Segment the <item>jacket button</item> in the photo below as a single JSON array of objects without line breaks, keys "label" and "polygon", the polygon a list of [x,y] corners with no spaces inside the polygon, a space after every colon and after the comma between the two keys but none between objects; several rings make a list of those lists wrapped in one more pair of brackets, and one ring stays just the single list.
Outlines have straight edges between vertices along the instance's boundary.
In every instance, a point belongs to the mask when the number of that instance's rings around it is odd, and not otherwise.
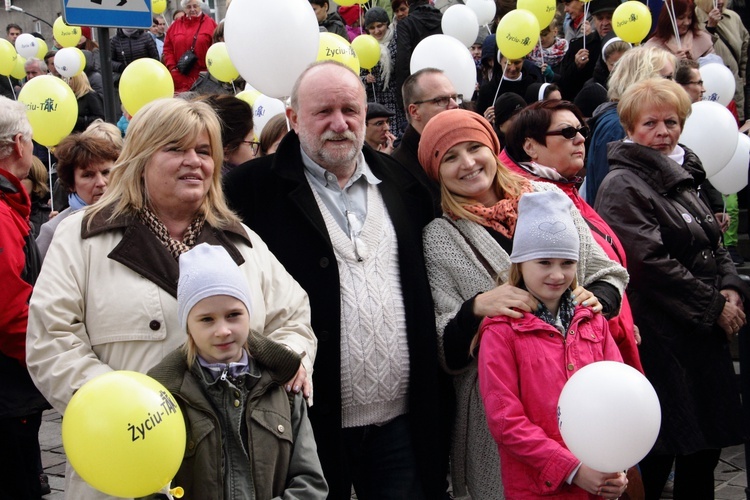
[{"label": "jacket button", "polygon": [[554,336],[553,332],[552,334],[551,332],[549,335],[550,338],[553,338]]},{"label": "jacket button", "polygon": [[327,268],[329,264],[329,259],[325,257],[324,257],[319,260],[319,264],[321,268]]},{"label": "jacket button", "polygon": [[238,397],[239,399],[240,395],[239,391],[235,391],[236,392],[234,394],[237,399]]},{"label": "jacket button", "polygon": [[571,335],[575,335],[575,331],[573,330],[572,330],[568,333]]},{"label": "jacket button", "polygon": [[567,365],[567,369],[570,371],[573,371],[575,367],[573,367],[575,366],[571,363]]},{"label": "jacket button", "polygon": [[188,444],[188,449],[192,449],[191,450],[195,447],[195,445],[194,441],[189,441]]},{"label": "jacket button", "polygon": [[551,487],[552,485],[553,484],[549,481],[545,481],[545,485],[548,487]]},{"label": "jacket button", "polygon": [[239,400],[235,400],[234,402],[234,406],[237,407],[241,406],[240,405],[240,401]]},{"label": "jacket button", "polygon": [[282,425],[278,425],[277,428],[278,432],[283,434],[285,430],[285,427]]},{"label": "jacket button", "polygon": [[149,328],[154,331],[156,331],[160,329],[160,322],[156,320],[152,320],[149,324]]}]

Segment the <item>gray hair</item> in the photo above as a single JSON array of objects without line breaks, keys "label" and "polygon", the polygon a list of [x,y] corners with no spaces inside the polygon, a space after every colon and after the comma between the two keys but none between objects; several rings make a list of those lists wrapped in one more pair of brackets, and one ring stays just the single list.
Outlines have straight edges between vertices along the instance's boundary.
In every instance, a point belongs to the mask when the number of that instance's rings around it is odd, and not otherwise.
[{"label": "gray hair", "polygon": [[45,73],[47,73],[47,68],[45,63],[41,60],[35,57],[29,57],[25,62],[24,67],[25,67],[31,64],[36,64],[39,70]]},{"label": "gray hair", "polygon": [[[181,0],[180,3],[181,7],[183,10],[185,9],[187,5],[191,0]],[[197,0],[198,4],[201,9],[202,10],[205,4],[204,3],[202,0]]]},{"label": "gray hair", "polygon": [[22,138],[26,141],[30,141],[32,137],[32,129],[30,124],[26,115],[26,106],[21,102],[12,100],[0,95],[0,160],[7,158],[11,153],[13,149],[13,139],[17,134],[21,134]]}]

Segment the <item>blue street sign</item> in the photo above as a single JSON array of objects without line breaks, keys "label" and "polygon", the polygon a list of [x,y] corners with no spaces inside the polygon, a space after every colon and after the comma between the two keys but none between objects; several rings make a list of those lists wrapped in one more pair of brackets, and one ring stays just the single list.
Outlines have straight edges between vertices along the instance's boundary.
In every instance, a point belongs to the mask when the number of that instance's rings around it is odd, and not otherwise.
[{"label": "blue street sign", "polygon": [[67,25],[77,26],[134,28],[150,28],[152,23],[151,0],[63,0],[63,18]]}]

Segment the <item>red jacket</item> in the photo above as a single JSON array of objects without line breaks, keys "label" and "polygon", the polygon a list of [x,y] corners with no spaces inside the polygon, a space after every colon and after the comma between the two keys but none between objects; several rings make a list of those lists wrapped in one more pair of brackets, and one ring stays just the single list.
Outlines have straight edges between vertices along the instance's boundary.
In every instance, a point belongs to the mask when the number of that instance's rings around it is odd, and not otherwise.
[{"label": "red jacket", "polygon": [[[188,91],[197,79],[201,71],[206,71],[206,54],[212,43],[213,33],[217,25],[213,19],[203,13],[196,17],[183,16],[172,24],[167,31],[165,38],[162,58],[165,65],[169,70],[174,81],[175,93]],[[198,59],[188,74],[184,75],[177,70],[177,63],[184,52],[190,49],[197,31],[198,33],[194,51]]]},{"label": "red jacket", "polygon": [[25,367],[25,347],[28,310],[28,301],[33,287],[23,279],[26,257],[24,252],[25,240],[29,233],[30,198],[18,179],[8,171],[0,168],[0,305],[0,351],[7,356],[16,359]]},{"label": "red jacket", "polygon": [[502,316],[484,319],[481,329],[482,334],[478,368],[479,384],[489,428],[498,446],[502,466],[501,473],[506,497],[516,499],[554,498],[559,499],[588,499],[597,497],[574,485],[569,485],[566,481],[580,462],[564,445],[557,422],[557,403],[563,386],[574,373],[587,364],[604,360],[621,361],[621,356],[608,330],[605,318],[585,307],[577,306],[565,339],[556,328],[527,312],[520,320]]},{"label": "red jacket", "polygon": [[[586,201],[582,199],[574,182],[560,182],[536,176],[520,166],[508,156],[504,149],[498,159],[512,171],[532,180],[551,183],[559,188],[568,196],[592,229],[591,232],[592,236],[609,258],[619,263],[627,269],[626,254],[614,231],[608,225]],[[644,373],[634,335],[634,321],[627,295],[623,293],[619,314],[609,320],[609,329],[619,349],[625,363]]]}]

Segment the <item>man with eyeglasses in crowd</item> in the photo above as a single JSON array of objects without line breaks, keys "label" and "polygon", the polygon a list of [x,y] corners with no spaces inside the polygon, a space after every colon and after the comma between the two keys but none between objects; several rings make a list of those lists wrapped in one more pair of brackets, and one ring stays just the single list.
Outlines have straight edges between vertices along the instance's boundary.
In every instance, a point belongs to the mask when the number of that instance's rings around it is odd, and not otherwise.
[{"label": "man with eyeglasses in crowd", "polygon": [[390,131],[390,118],[396,114],[383,105],[376,102],[367,102],[366,124],[365,141],[369,146],[378,151],[387,154],[392,154],[396,138]]},{"label": "man with eyeglasses in crowd", "polygon": [[[12,76],[0,76],[0,95],[4,96],[10,99],[16,100],[16,94],[20,88],[20,81]],[[23,32],[19,24],[11,23],[6,26],[6,37],[9,42],[14,45],[17,37]]]},{"label": "man with eyeglasses in crowd", "polygon": [[161,15],[157,15],[152,18],[152,25],[149,31],[156,44],[159,56],[160,60],[163,53],[164,41],[166,30],[166,22],[165,18]]},{"label": "man with eyeglasses in crowd", "polygon": [[410,75],[403,84],[402,91],[404,107],[409,124],[406,128],[400,144],[394,151],[392,155],[400,164],[420,181],[429,190],[432,197],[435,216],[439,216],[443,213],[440,204],[440,185],[429,179],[418,160],[418,149],[422,131],[430,119],[445,110],[458,108],[462,101],[457,94],[454,86],[442,70],[434,68],[425,68]]},{"label": "man with eyeglasses in crowd", "polygon": [[364,146],[367,97],[359,76],[337,61],[322,61],[307,67],[294,85],[286,114],[293,130],[283,138],[275,154],[235,167],[225,178],[224,191],[231,206],[259,236],[310,296],[312,326],[319,340],[313,377],[314,402],[309,413],[323,470],[330,489],[329,499],[350,500],[352,485],[359,498],[405,498],[419,500],[446,498],[447,458],[433,306],[422,253],[422,229],[433,217],[429,194],[422,185],[389,156]]}]

